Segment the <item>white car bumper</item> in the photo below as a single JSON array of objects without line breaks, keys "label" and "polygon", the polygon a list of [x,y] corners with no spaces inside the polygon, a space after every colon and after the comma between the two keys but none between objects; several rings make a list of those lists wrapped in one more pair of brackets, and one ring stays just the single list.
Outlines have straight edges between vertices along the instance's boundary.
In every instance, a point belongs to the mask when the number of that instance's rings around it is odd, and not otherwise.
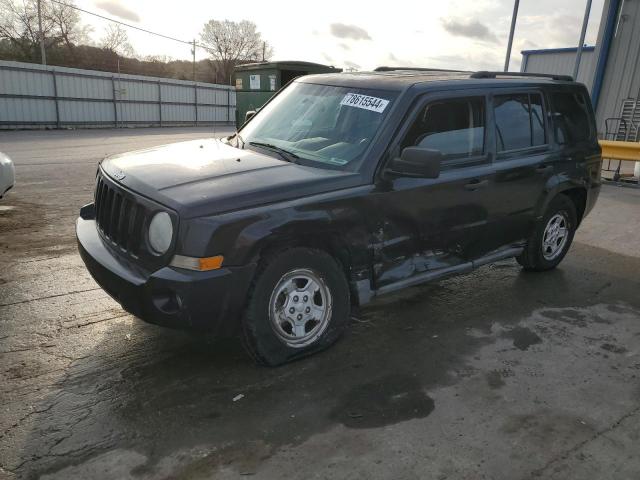
[{"label": "white car bumper", "polygon": [[10,158],[6,155],[0,152],[0,198],[2,198],[6,192],[14,186],[15,180],[15,169],[13,163]]}]

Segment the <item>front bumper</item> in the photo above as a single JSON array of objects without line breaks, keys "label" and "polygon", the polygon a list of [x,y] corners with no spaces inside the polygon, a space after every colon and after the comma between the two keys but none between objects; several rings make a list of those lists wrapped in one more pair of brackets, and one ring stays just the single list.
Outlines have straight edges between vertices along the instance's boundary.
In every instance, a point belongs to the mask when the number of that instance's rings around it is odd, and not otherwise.
[{"label": "front bumper", "polygon": [[198,272],[168,267],[164,267],[154,272],[147,272],[115,252],[103,241],[97,229],[95,220],[78,218],[76,225],[76,230],[79,252],[88,270],[97,283],[128,312],[145,321],[169,327],[211,331],[220,336],[234,335],[238,324],[238,319],[244,306],[248,290],[256,265],[223,268],[207,272]]}]

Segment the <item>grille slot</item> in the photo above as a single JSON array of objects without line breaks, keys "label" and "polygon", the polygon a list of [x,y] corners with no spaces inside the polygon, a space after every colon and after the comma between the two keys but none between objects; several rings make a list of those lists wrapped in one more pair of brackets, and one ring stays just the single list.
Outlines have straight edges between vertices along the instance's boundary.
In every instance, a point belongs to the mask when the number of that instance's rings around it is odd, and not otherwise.
[{"label": "grille slot", "polygon": [[104,238],[109,240],[123,251],[135,256],[139,253],[141,243],[142,227],[145,215],[145,208],[137,202],[135,198],[109,182],[100,174],[96,184],[95,195],[96,223]]}]

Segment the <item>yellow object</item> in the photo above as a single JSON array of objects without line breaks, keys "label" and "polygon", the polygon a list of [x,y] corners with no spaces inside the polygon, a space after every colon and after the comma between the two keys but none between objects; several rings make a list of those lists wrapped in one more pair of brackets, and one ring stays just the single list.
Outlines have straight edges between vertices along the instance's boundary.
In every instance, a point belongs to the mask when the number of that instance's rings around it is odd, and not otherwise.
[{"label": "yellow object", "polygon": [[213,270],[221,268],[223,261],[223,256],[219,255],[220,256],[208,257],[199,259],[199,270],[204,271]]},{"label": "yellow object", "polygon": [[599,143],[602,149],[602,157],[606,159],[613,159],[627,161],[633,161],[640,162],[640,143],[638,142],[619,141],[599,140]]}]

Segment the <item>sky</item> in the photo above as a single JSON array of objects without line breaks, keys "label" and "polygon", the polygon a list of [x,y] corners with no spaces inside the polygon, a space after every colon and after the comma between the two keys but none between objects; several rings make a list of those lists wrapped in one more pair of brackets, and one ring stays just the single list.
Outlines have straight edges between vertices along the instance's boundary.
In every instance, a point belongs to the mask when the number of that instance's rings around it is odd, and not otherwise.
[{"label": "sky", "polygon": [[[255,22],[264,40],[270,43],[274,51],[273,60],[302,60],[361,70],[369,70],[379,66],[412,66],[474,70],[503,70],[504,60],[514,0],[396,0],[384,2],[324,0],[320,2],[248,0],[236,3],[193,0],[170,2],[159,0],[75,0],[78,7],[151,30],[185,40],[198,39],[204,23],[210,19],[239,21],[245,19]],[[586,0],[521,0],[515,34],[510,69],[520,70],[521,50],[530,49],[577,46]],[[139,55],[164,55],[178,59],[191,59],[190,46],[130,30],[129,37],[133,47]],[[590,45],[595,44],[604,0],[593,0],[586,41]],[[93,27],[93,38],[97,41],[103,33],[106,22],[82,13],[82,20]],[[196,52],[198,60],[206,57],[206,52],[201,50]]]}]

